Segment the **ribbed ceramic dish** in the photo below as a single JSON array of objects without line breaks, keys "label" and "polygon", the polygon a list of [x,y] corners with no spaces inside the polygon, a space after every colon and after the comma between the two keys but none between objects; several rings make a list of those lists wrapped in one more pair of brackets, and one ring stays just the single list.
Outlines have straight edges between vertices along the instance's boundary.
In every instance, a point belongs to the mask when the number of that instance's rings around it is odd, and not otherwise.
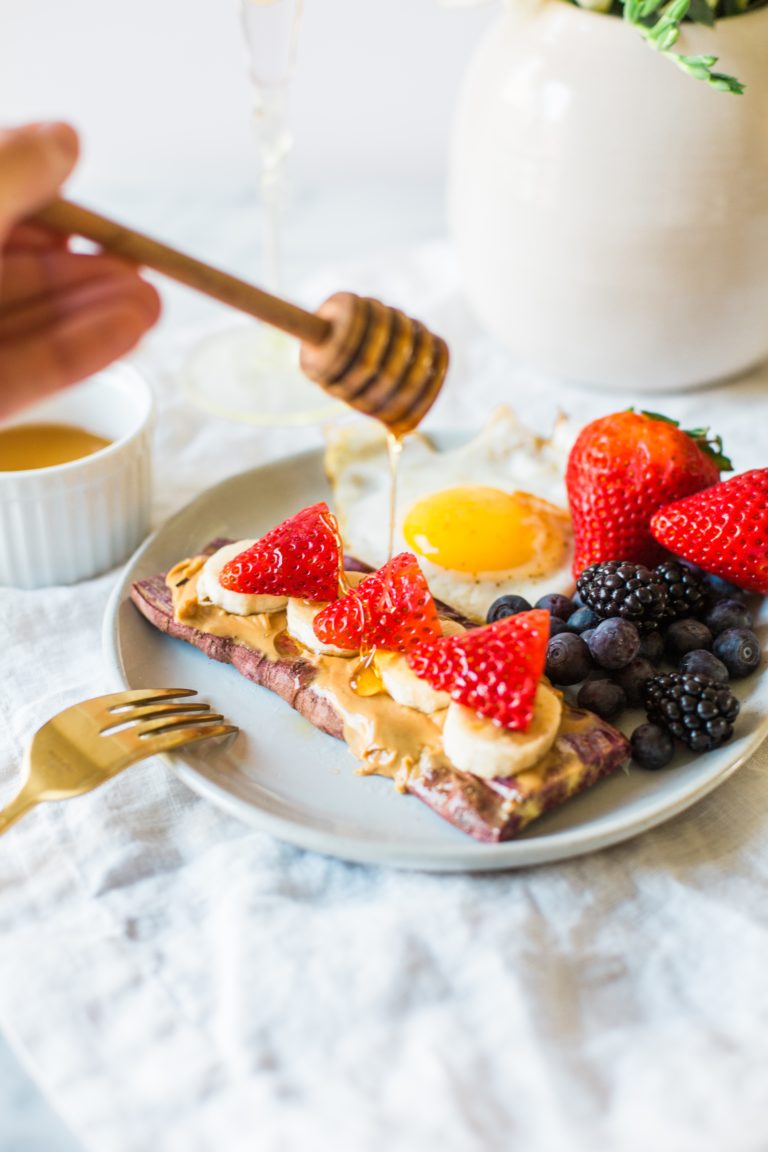
[{"label": "ribbed ceramic dish", "polygon": [[151,490],[151,431],[154,406],[151,389],[137,371],[128,365],[117,365],[24,411],[20,417],[3,426],[47,422],[76,425],[113,442],[89,456],[60,465],[33,470],[3,471],[0,458],[0,584],[28,589],[72,583],[97,575],[125,560],[148,534]]},{"label": "ribbed ceramic dish", "polygon": [[[319,732],[274,694],[245,680],[233,668],[212,662],[197,649],[157,632],[129,601],[130,583],[165,570],[218,535],[235,539],[258,536],[305,505],[331,497],[323,472],[321,451],[295,456],[237,475],[200,495],[156,532],[129,563],[106,611],[103,636],[106,658],[120,685],[132,688],[154,686],[193,687],[242,730],[229,749],[174,755],[171,762],[182,781],[225,811],[285,841],[346,859],[403,867],[445,871],[510,869],[579,855],[627,839],[682,812],[721,783],[749,758],[768,732],[768,671],[733,686],[743,702],[735,739],[719,750],[699,758],[681,753],[671,767],[655,774],[634,768],[617,774],[533,824],[520,839],[495,846],[478,844],[441,820],[415,798],[399,795],[387,779],[357,776],[355,761],[343,743]],[[764,646],[768,638],[768,612],[764,604],[759,626]],[[437,437],[439,446],[456,445],[459,437]],[[639,718],[629,716],[626,728],[632,728]]]}]

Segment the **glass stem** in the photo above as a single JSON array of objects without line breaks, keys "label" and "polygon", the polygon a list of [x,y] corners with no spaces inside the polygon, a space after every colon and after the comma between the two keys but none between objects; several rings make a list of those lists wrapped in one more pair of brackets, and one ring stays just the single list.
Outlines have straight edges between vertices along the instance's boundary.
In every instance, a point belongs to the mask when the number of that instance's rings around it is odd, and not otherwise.
[{"label": "glass stem", "polygon": [[259,144],[260,162],[260,192],[262,204],[264,263],[264,286],[271,292],[280,293],[283,288],[282,246],[286,159],[291,149],[292,141],[287,121],[286,108],[288,93],[287,85],[274,84],[256,87],[254,118]]}]

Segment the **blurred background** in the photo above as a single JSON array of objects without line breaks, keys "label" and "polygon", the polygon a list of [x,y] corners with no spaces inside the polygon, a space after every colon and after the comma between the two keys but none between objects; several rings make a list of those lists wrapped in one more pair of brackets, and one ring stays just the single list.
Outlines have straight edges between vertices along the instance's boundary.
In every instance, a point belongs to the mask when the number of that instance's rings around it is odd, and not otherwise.
[{"label": "blurred background", "polygon": [[[0,0],[0,114],[6,123],[36,118],[68,118],[79,127],[85,141],[84,162],[71,190],[84,199],[113,194],[118,197],[137,185],[147,197],[181,193],[189,203],[253,193],[256,183],[247,51],[241,29],[239,0],[135,0],[130,4],[101,3],[96,0]],[[387,185],[396,198],[439,188],[444,175],[452,109],[459,81],[473,46],[496,5],[453,5],[434,0],[305,0],[290,114],[296,143],[291,165],[295,195]]]}]

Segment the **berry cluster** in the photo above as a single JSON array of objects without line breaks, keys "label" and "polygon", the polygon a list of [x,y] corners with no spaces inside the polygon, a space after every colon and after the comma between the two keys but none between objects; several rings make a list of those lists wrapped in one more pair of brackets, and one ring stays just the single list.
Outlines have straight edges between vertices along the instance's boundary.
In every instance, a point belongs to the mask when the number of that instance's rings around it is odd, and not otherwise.
[{"label": "berry cluster", "polygon": [[[635,563],[612,561],[594,564],[581,574],[574,599],[551,593],[535,603],[550,612],[550,634],[545,672],[553,684],[573,692],[575,704],[613,722],[628,707],[644,707],[649,721],[636,728],[631,737],[633,759],[645,769],[660,769],[671,761],[677,739],[697,753],[714,749],[730,738],[739,706],[727,684],[751,674],[761,662],[761,650],[744,592],[687,564],[670,559],[653,569]],[[488,621],[531,609],[531,605],[520,596],[502,596],[491,605]]]}]

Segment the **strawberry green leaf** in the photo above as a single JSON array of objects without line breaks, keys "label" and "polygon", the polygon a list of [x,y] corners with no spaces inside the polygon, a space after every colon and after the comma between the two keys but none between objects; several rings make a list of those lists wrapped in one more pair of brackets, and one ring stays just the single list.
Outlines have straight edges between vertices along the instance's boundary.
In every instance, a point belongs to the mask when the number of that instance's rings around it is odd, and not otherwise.
[{"label": "strawberry green leaf", "polygon": [[[721,472],[734,470],[732,463],[723,450],[723,442],[720,436],[711,436],[709,426],[692,429],[682,429],[690,438],[694,440],[701,451],[715,462]],[[653,419],[680,428],[679,422],[662,414],[641,409],[641,414]],[[632,407],[629,411],[635,411]]]}]

